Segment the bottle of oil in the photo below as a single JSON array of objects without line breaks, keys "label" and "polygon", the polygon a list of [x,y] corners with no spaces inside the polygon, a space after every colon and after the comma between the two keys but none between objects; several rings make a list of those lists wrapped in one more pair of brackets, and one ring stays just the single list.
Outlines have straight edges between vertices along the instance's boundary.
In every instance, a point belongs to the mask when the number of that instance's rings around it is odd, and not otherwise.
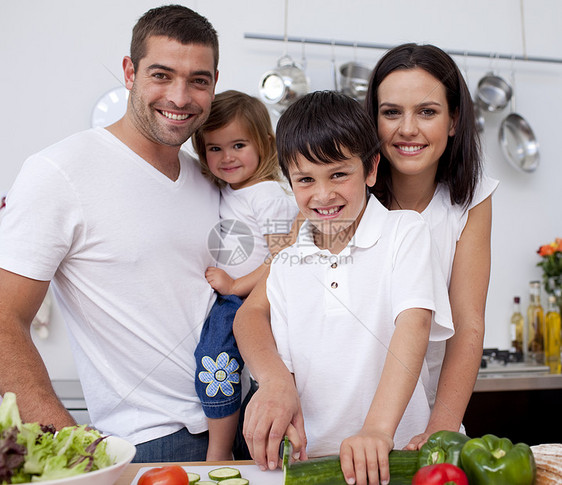
[{"label": "bottle of oil", "polygon": [[520,310],[520,296],[515,296],[513,302],[513,311],[510,322],[510,332],[511,346],[510,351],[522,355],[523,351],[524,318]]},{"label": "bottle of oil", "polygon": [[548,303],[546,317],[545,348],[545,363],[550,367],[550,373],[557,374],[561,374],[561,318],[560,311],[556,302],[556,298],[553,294],[548,297]]},{"label": "bottle of oil", "polygon": [[541,285],[539,281],[530,281],[530,299],[527,311],[527,327],[528,345],[529,359],[534,362],[541,364],[545,364],[544,355],[545,316],[543,308],[541,304],[540,297]]}]

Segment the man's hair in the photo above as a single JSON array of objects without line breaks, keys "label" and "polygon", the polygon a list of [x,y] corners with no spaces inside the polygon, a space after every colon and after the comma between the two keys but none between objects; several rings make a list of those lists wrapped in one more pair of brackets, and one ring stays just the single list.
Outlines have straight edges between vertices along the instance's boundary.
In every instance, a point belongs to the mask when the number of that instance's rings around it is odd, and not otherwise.
[{"label": "man's hair", "polygon": [[332,91],[317,91],[306,95],[289,106],[279,119],[276,132],[279,162],[284,176],[289,179],[289,166],[293,164],[298,166],[299,153],[312,163],[332,163],[349,159],[346,151],[361,159],[365,176],[372,171],[375,158],[379,151],[379,143],[375,126],[361,105],[355,100],[343,94]]},{"label": "man's hair", "polygon": [[140,61],[146,54],[146,40],[151,36],[164,36],[177,41],[182,44],[197,44],[212,47],[214,56],[214,69],[217,69],[219,57],[218,37],[216,31],[208,20],[196,12],[184,6],[178,5],[167,5],[148,10],[138,21],[133,30],[130,51],[130,55],[133,65],[136,71]]}]

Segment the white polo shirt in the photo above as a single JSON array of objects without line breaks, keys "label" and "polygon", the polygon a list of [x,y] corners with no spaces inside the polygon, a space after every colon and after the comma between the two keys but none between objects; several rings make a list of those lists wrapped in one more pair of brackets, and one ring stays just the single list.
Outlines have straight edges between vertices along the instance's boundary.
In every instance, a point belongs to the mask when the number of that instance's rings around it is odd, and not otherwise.
[{"label": "white polo shirt", "polygon": [[[427,224],[418,213],[411,211],[388,211],[371,195],[353,240],[340,254],[335,255],[314,246],[311,222],[306,221],[301,228],[296,244],[278,254],[273,262],[267,284],[267,293],[271,306],[271,322],[279,353],[290,371],[294,373],[304,415],[309,457],[338,453],[342,441],[360,430],[369,409],[380,378],[397,316],[408,308],[425,308],[434,311],[430,340],[445,340],[454,333],[446,286],[443,278],[434,279],[432,266],[430,233]],[[424,431],[430,415],[430,409],[422,384],[428,378],[425,362],[422,374],[394,438],[396,449],[405,446],[411,437]]]}]

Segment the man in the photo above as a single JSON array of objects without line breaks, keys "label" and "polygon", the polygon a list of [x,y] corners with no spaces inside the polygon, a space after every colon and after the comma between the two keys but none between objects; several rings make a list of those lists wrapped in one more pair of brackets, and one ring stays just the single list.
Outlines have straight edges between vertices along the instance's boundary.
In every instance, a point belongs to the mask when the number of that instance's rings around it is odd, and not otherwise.
[{"label": "man", "polygon": [[125,116],[115,124],[78,133],[28,158],[8,196],[0,236],[0,393],[15,391],[23,420],[54,424],[58,428],[75,423],[54,394],[45,367],[30,337],[30,325],[51,281],[70,333],[70,340],[92,422],[102,432],[121,436],[138,445],[136,461],[177,461],[204,460],[207,446],[206,421],[194,388],[194,351],[206,315],[213,302],[213,291],[204,278],[205,269],[213,263],[206,244],[209,231],[218,220],[218,192],[201,175],[198,164],[179,148],[208,117],[218,75],[218,39],[212,25],[196,12],[178,5],[150,9],[134,26],[130,54],[123,61],[125,85],[131,91]]}]

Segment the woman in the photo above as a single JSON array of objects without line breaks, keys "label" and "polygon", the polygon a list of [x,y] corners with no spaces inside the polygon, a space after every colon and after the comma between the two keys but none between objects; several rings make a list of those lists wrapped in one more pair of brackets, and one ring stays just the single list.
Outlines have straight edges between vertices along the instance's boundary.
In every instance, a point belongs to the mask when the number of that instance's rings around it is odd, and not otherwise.
[{"label": "woman", "polygon": [[[366,98],[366,109],[377,125],[382,155],[374,192],[389,209],[415,209],[429,222],[436,251],[436,265],[442,269],[449,285],[449,292],[456,334],[447,342],[446,347],[431,345],[426,355],[431,379],[424,383],[429,402],[435,402],[426,432],[412,438],[407,448],[419,448],[432,432],[443,429],[459,430],[476,379],[482,353],[485,305],[490,269],[491,197],[498,183],[481,175],[480,148],[469,91],[455,62],[439,48],[427,45],[404,44],[387,52],[374,68]],[[246,410],[244,433],[254,460],[262,467],[274,468],[277,464],[278,444],[287,428],[296,453],[305,458],[306,438],[298,399],[291,376],[278,358],[268,321],[269,309],[263,279],[239,311],[235,321],[235,334],[240,349],[260,387]]]},{"label": "woman", "polygon": [[375,194],[388,209],[410,209],[421,213],[430,226],[438,263],[447,280],[456,334],[445,344],[430,342],[426,358],[431,375],[425,389],[431,404],[435,403],[426,432],[411,439],[408,448],[416,448],[422,445],[431,433],[442,429],[459,430],[479,369],[483,345],[485,304],[490,271],[491,196],[498,182],[481,176],[480,148],[471,97],[460,71],[450,56],[435,46],[427,45],[405,44],[390,50],[379,61],[372,74],[365,102],[367,111],[377,125],[382,153]]}]

